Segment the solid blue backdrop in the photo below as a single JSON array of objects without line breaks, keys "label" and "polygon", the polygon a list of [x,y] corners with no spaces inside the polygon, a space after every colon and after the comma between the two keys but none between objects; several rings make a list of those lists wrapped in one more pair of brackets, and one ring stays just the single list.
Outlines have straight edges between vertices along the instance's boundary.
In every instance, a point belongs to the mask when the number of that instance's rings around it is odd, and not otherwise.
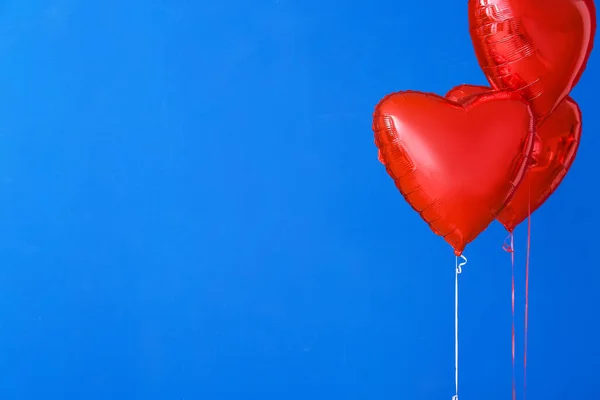
[{"label": "solid blue backdrop", "polygon": [[[402,198],[378,160],[370,124],[374,105],[389,92],[406,89],[443,93],[459,83],[484,84],[468,36],[466,2],[428,1],[323,2],[316,0],[150,0],[146,1],[6,0],[0,6],[0,305],[0,399],[165,400],[450,399],[454,392],[453,300],[454,256],[450,246],[434,234]],[[595,90],[600,74],[596,51],[573,95],[583,111],[584,125],[580,153],[562,186],[532,218],[528,379],[528,399],[600,399],[600,327],[597,318],[600,303],[597,232],[600,221],[596,187],[600,130]],[[461,400],[511,398],[510,310],[510,256],[500,249],[506,234],[496,222],[465,250],[469,260],[461,279],[460,376]],[[517,229],[517,374],[520,395],[522,383],[523,299],[526,228]]]}]

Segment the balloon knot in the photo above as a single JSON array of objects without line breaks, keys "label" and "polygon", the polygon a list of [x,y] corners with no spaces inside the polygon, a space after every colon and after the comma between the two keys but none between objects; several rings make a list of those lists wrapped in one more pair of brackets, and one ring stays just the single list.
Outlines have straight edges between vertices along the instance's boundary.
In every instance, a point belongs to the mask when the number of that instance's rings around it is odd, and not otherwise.
[{"label": "balloon knot", "polygon": [[503,244],[502,249],[508,253],[513,253],[514,251],[512,244],[511,246],[512,238],[512,234],[509,234],[505,240]]}]

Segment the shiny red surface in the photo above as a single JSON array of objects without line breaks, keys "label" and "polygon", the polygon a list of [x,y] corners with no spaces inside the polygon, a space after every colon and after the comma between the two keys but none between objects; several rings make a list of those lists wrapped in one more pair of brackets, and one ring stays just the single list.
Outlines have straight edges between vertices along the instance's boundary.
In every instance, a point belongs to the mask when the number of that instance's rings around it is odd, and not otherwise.
[{"label": "shiny red surface", "polygon": [[394,93],[385,97],[376,107],[373,122],[376,144],[379,150],[379,158],[405,199],[429,225],[433,232],[444,237],[459,256],[467,244],[476,238],[496,217],[499,211],[511,196],[522,177],[533,146],[533,121],[528,104],[516,92],[495,92],[473,96],[462,104],[454,102],[437,95],[410,91]]},{"label": "shiny red surface", "polygon": [[567,95],[577,83],[586,66],[593,44],[596,27],[595,7],[592,0],[469,0],[468,9],[470,32],[476,55],[480,65],[488,80],[495,89],[520,91],[531,103],[532,111],[541,123]]},{"label": "shiny red surface", "polygon": [[[579,146],[582,128],[581,112],[576,102],[568,96],[558,106],[552,114],[537,128],[531,160],[524,177],[511,199],[499,214],[497,218],[507,230],[511,231],[544,203],[559,186],[573,163]],[[452,100],[468,100],[472,95],[490,91],[492,89],[484,86],[463,85],[455,87],[445,96]]]}]

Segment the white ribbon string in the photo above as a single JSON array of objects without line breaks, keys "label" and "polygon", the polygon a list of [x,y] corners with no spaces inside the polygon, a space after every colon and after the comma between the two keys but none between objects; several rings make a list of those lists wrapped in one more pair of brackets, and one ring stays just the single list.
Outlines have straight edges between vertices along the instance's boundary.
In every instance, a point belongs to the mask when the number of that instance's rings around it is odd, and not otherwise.
[{"label": "white ribbon string", "polygon": [[458,400],[458,391],[459,387],[458,382],[459,382],[458,377],[459,377],[458,372],[458,291],[458,277],[462,272],[462,267],[468,262],[467,258],[463,255],[459,256],[464,261],[459,262],[459,257],[456,257],[455,276],[455,395],[451,398],[454,400]]}]

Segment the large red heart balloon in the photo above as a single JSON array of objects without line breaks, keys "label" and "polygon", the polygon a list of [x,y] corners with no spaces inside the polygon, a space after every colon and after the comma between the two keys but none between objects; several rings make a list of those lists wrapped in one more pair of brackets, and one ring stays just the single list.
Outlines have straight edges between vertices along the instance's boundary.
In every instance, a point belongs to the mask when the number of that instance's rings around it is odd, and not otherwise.
[{"label": "large red heart balloon", "polygon": [[[556,190],[569,170],[575,158],[579,146],[582,128],[581,112],[576,102],[568,96],[555,110],[537,129],[530,164],[526,170],[524,178],[516,190],[512,198],[501,211],[497,218],[510,233],[532,213],[538,209]],[[452,89],[446,94],[446,98],[456,101],[469,101],[470,96],[491,91],[490,87],[469,85],[461,85]]]},{"label": "large red heart balloon", "polygon": [[529,106],[521,96],[514,92],[493,92],[475,96],[463,103],[453,102],[437,95],[409,91],[394,93],[383,98],[374,110],[373,129],[380,160],[406,200],[421,216],[435,233],[443,237],[454,249],[456,255],[460,255],[467,244],[473,240],[495,219],[498,212],[512,195],[516,186],[521,181],[525,167],[533,146],[533,120]]},{"label": "large red heart balloon", "polygon": [[468,0],[468,12],[471,37],[479,64],[494,89],[520,91],[531,103],[532,111],[540,123],[547,117],[570,92],[577,83],[586,66],[593,44],[596,27],[596,18],[593,0]]}]

